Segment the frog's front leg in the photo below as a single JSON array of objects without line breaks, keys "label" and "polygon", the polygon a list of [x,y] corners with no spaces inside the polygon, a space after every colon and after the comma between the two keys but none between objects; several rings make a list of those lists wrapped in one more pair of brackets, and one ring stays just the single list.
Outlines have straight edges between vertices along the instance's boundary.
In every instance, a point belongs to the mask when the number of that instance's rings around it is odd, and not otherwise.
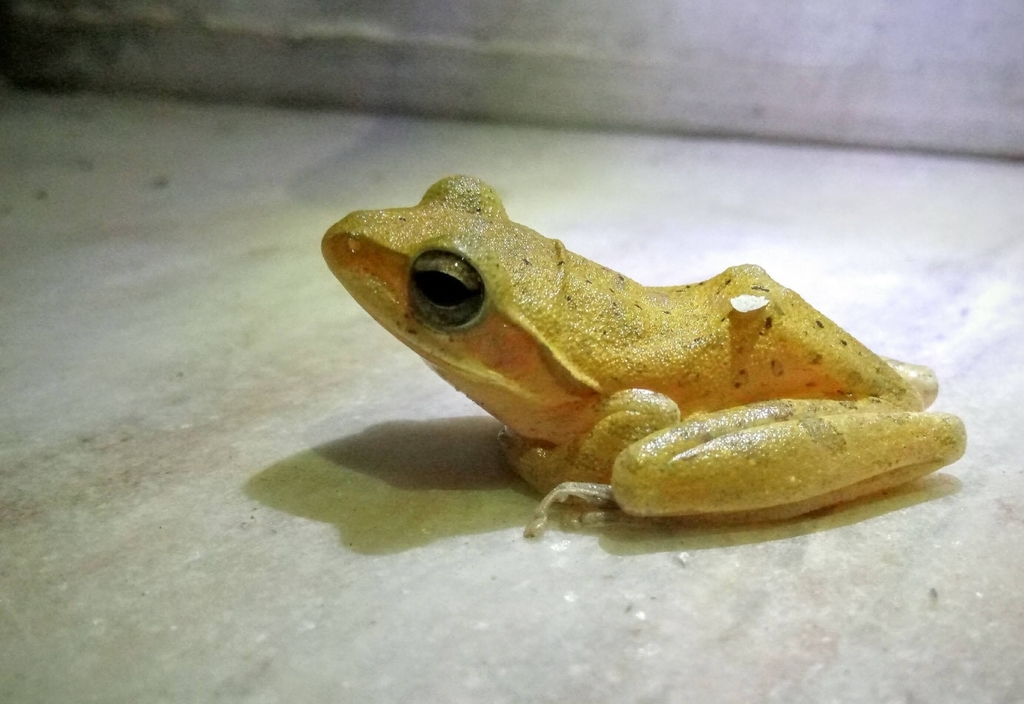
[{"label": "frog's front leg", "polygon": [[798,515],[875,492],[916,479],[958,459],[964,452],[967,437],[961,420],[949,414],[901,411],[875,398],[853,402],[788,400],[762,403],[702,415],[654,433],[631,445],[615,459],[611,482],[615,502],[627,513],[640,516],[737,516],[749,520],[776,520]]},{"label": "frog's front leg", "polygon": [[677,424],[681,418],[677,405],[666,396],[649,390],[631,389],[614,393],[597,408],[597,420],[592,429],[576,440],[562,445],[549,446],[532,442],[507,429],[500,436],[509,459],[523,478],[540,491],[547,492],[526,532],[527,538],[537,535],[542,529],[551,505],[573,499],[578,499],[601,506],[614,506],[609,485],[614,461],[627,447],[658,430]]}]

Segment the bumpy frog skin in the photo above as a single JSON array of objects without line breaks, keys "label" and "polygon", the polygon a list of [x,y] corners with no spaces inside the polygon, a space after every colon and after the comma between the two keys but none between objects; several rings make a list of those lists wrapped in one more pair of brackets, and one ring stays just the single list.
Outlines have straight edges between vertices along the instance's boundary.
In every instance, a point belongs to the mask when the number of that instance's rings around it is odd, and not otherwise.
[{"label": "bumpy frog skin", "polygon": [[526,481],[547,495],[526,534],[538,534],[552,503],[575,497],[642,517],[694,516],[740,520],[774,520],[794,516],[914,480],[960,458],[967,440],[962,422],[950,414],[925,412],[939,388],[930,369],[877,356],[757,266],[739,265],[698,284],[649,288],[566,250],[562,245],[508,219],[497,193],[477,179],[458,175],[435,183],[415,207],[353,212],[329,229],[321,246],[330,269],[373,318],[422,357],[441,376],[505,424],[500,439],[513,465]]}]

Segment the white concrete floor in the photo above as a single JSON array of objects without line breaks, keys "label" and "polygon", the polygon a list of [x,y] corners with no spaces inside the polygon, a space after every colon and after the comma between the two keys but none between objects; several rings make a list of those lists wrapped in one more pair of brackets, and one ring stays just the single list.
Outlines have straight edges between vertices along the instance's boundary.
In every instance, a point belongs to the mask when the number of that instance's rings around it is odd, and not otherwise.
[{"label": "white concrete floor", "polygon": [[[434,122],[389,118],[1,92],[0,122],[0,701],[12,702],[101,701],[391,702],[396,701],[1014,702],[1024,700],[1024,409],[1024,165],[991,161]],[[502,466],[493,437],[496,426],[359,310],[328,272],[318,253],[321,232],[351,209],[411,204],[442,174],[477,174],[499,188],[511,217],[647,284],[704,279],[733,263],[758,262],[876,351],[936,367],[944,386],[936,408],[963,416],[971,443],[964,460],[908,490],[781,526],[551,532],[535,543],[520,536],[536,498]]]}]

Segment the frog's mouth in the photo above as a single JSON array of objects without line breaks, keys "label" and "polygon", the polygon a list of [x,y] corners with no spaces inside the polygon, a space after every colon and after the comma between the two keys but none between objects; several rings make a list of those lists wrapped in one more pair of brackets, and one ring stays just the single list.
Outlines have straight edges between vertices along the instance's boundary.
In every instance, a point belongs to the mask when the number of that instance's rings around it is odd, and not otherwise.
[{"label": "frog's mouth", "polygon": [[403,307],[386,281],[372,275],[360,276],[342,275],[339,279],[352,298],[380,324],[390,331],[395,332],[395,317],[402,317],[398,312]]},{"label": "frog's mouth", "polygon": [[457,345],[457,339],[450,334],[438,332],[421,325],[412,317],[403,301],[394,296],[388,282],[372,276],[342,277],[342,282],[350,294],[372,318],[406,346],[418,354],[429,368],[479,403],[490,394],[481,391],[486,388],[513,395],[527,402],[542,404],[548,395],[532,388],[528,382],[489,366],[465,351],[457,352],[448,349],[448,345]]}]

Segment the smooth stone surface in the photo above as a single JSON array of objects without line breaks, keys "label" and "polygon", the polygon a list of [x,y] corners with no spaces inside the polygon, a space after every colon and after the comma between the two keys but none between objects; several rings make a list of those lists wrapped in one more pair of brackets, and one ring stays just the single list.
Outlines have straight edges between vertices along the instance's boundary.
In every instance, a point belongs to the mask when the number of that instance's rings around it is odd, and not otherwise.
[{"label": "smooth stone surface", "polygon": [[[1006,702],[1024,699],[1024,486],[1019,439],[1024,425],[1024,166],[1015,163],[395,119],[3,92],[0,99],[0,700],[7,702],[775,701]],[[615,525],[581,532],[552,530],[537,542],[520,537],[537,498],[504,468],[493,437],[498,427],[355,307],[320,259],[319,240],[326,227],[353,209],[412,204],[437,177],[460,172],[480,176],[500,190],[511,217],[647,284],[703,279],[734,263],[757,262],[876,351],[936,368],[942,387],[936,408],[963,416],[971,441],[963,461],[902,492],[782,525],[718,528]]]}]

